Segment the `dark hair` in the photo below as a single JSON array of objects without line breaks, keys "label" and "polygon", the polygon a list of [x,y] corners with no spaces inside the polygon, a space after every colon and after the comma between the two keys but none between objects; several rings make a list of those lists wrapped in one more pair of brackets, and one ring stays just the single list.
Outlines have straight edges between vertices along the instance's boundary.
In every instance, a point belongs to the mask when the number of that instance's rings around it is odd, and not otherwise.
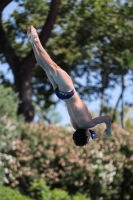
[{"label": "dark hair", "polygon": [[85,129],[78,129],[74,132],[73,137],[73,139],[76,146],[83,146],[87,144],[87,140],[86,131]]}]

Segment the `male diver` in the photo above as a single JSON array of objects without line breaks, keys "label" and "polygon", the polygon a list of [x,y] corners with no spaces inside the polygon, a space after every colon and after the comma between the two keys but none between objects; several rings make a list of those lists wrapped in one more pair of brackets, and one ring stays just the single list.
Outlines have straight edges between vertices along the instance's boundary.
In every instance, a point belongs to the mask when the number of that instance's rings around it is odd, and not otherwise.
[{"label": "male diver", "polygon": [[95,139],[99,136],[96,133],[90,129],[94,127],[98,124],[105,123],[106,127],[105,132],[107,136],[111,136],[111,119],[109,115],[101,116],[96,118],[92,118],[91,114],[86,105],[84,101],[81,100],[74,88],[73,82],[72,81],[69,75],[63,70],[53,61],[45,50],[42,46],[35,28],[31,25],[27,32],[28,37],[29,41],[32,45],[33,50],[38,64],[44,69],[47,75],[48,79],[49,79],[58,98],[64,101],[66,104],[70,119],[72,125],[75,130],[73,137],[74,143],[78,146],[82,146],[86,145],[90,138]]}]

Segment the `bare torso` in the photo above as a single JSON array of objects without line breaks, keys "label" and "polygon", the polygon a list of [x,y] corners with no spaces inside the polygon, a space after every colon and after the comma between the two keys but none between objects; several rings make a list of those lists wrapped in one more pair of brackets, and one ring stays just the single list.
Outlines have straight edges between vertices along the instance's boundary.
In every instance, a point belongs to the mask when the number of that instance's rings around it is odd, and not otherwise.
[{"label": "bare torso", "polygon": [[77,127],[78,128],[82,128],[88,124],[88,122],[92,120],[92,118],[91,114],[86,105],[84,101],[81,100],[76,91],[75,93],[70,99],[64,100],[67,106],[71,121],[72,124],[75,129],[76,129],[76,125]]}]

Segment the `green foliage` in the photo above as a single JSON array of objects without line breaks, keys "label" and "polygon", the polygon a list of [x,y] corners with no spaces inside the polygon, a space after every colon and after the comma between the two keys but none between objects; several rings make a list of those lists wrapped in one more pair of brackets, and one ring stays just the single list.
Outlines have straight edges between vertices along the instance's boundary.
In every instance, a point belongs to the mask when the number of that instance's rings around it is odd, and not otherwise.
[{"label": "green foliage", "polygon": [[4,116],[6,113],[6,116],[12,119],[16,119],[16,115],[18,102],[18,97],[11,88],[6,88],[2,85],[0,85],[0,98],[1,96],[0,101],[0,117]]},{"label": "green foliage", "polygon": [[[75,84],[76,89],[84,99],[89,100],[98,99],[104,92],[105,98],[105,102],[108,104],[112,96],[108,94],[107,89],[112,89],[121,84],[121,80],[120,77],[122,73],[125,75],[133,68],[133,42],[132,38],[133,28],[132,17],[133,1],[129,0],[123,1],[106,0],[102,1],[98,0],[88,0],[84,1],[74,0],[63,0],[60,4],[56,22],[49,39],[45,47],[48,52],[54,61],[72,76]],[[40,0],[36,1],[32,0],[23,0],[19,1],[17,0],[18,4],[17,10],[12,13],[8,20],[3,22],[6,33],[13,47],[15,48],[16,54],[20,56],[20,60],[27,55],[31,48],[31,46],[28,42],[26,34],[29,25],[34,25],[39,33],[44,25],[49,11],[49,6],[50,4],[48,0]],[[56,103],[50,98],[54,92],[41,68],[35,66],[32,80],[33,92],[37,99],[37,103],[41,103],[44,99],[43,107],[48,108],[50,105]],[[82,77],[84,77],[85,83],[80,82]]]},{"label": "green foliage", "polygon": [[32,183],[32,187],[31,185],[30,190],[31,191],[33,195],[34,193],[34,198],[38,200],[66,200],[90,200],[90,198],[88,198],[83,195],[79,193],[75,194],[77,195],[72,196],[68,195],[68,193],[67,192],[60,189],[55,188],[57,189],[50,190],[50,187],[46,185],[45,181],[42,179],[35,183]]},{"label": "green foliage", "polygon": [[59,124],[60,120],[61,122],[61,117],[59,112],[56,111],[56,106],[53,105],[49,107],[50,108],[43,110],[45,109],[43,109],[34,102],[33,104],[35,108],[37,118],[38,118],[36,121],[36,123],[44,123],[55,124]]},{"label": "green foliage", "polygon": [[21,1],[22,2],[18,1],[18,6],[15,10],[11,15],[7,21],[4,21],[4,27],[7,34],[13,47],[15,48],[17,55],[21,57],[25,57],[30,50],[31,46],[28,42],[27,35],[27,29],[28,29],[30,25],[34,25],[37,28],[39,28],[43,26],[44,22],[46,19],[48,13],[49,7],[48,1],[44,1],[40,0],[36,1],[32,0],[23,0]]},{"label": "green foliage", "polygon": [[0,106],[0,152],[3,148],[7,150],[5,152],[9,150],[11,146],[11,142],[17,135],[17,137],[20,135],[21,131],[20,126],[21,128],[22,122],[21,124],[22,120],[21,116],[19,120],[17,120],[16,112],[17,113],[18,98],[16,94],[15,94],[11,88],[6,88],[2,85],[0,85]]},{"label": "green foliage", "polygon": [[31,187],[31,191],[33,191],[32,194],[34,191],[35,195],[34,198],[38,199],[39,200],[59,200],[57,199],[64,200],[71,200],[68,194],[67,193],[67,192],[59,190],[60,189],[55,189],[50,191],[50,187],[46,185],[46,183],[42,180],[38,181],[40,182],[34,183],[33,183]]},{"label": "green foliage", "polygon": [[14,190],[8,187],[1,186],[0,189],[0,199],[3,200],[32,200],[32,199],[22,195],[17,191]]},{"label": "green foliage", "polygon": [[125,124],[125,129],[129,131],[132,131],[133,129],[133,118],[129,119],[128,119]]},{"label": "green foliage", "polygon": [[[19,120],[17,120],[16,114],[17,110],[18,98],[11,88],[6,88],[2,85],[0,85],[0,159],[3,154],[2,153],[3,150],[6,157],[6,154],[10,149],[11,148],[13,139],[17,138],[19,137],[21,133],[22,120],[21,116]],[[1,183],[4,175],[3,172],[3,168],[4,164],[0,161],[0,185]],[[9,155],[9,157],[7,156],[10,161],[11,157]]]},{"label": "green foliage", "polygon": [[[103,90],[105,94],[105,101],[109,101],[110,97],[105,90],[108,88],[114,88],[121,83],[120,78],[122,70],[124,74],[128,73],[128,68],[132,61],[133,54],[132,53],[132,45],[130,45],[131,39],[132,37],[133,25],[130,20],[132,17],[132,13],[130,7],[128,10],[128,6],[133,6],[133,4],[130,0],[130,4],[126,4],[118,2],[111,0],[106,0],[102,1],[98,0],[92,1],[88,0],[84,1],[74,1],[74,2],[70,0],[68,4],[63,1],[62,5],[59,12],[59,16],[57,19],[57,25],[60,25],[61,30],[57,32],[53,31],[56,37],[51,38],[47,46],[48,50],[50,51],[52,45],[52,57],[61,66],[67,71],[70,69],[75,81],[75,85],[80,94],[83,94],[83,98],[87,100],[89,98],[93,99],[101,96]],[[81,82],[82,76],[86,80],[85,88]],[[78,76],[80,79],[77,79]]]},{"label": "green foliage", "polygon": [[80,199],[85,200],[91,200],[91,198],[87,197],[86,197],[82,194],[80,193],[78,193],[72,197],[72,200],[82,200]]},{"label": "green foliage", "polygon": [[[30,190],[31,191],[34,197],[34,199],[39,200],[82,200],[90,200],[90,198],[87,198],[83,195],[79,193],[76,195],[72,196],[68,195],[68,193],[60,189],[58,189],[50,190],[50,187],[46,185],[45,181],[44,180],[40,180],[36,183],[32,183],[32,187],[31,185]],[[28,197],[21,194],[16,190],[11,189],[10,187],[0,186],[0,194],[1,200],[32,200],[32,199]]]},{"label": "green foliage", "polygon": [[122,195],[125,200],[132,195],[133,187],[132,171],[133,167],[132,163],[133,159],[133,138],[132,131],[128,132],[122,129],[116,124],[113,125],[113,136],[110,140],[103,134],[104,128],[102,125],[96,128],[96,132],[100,135],[98,141],[90,141],[88,145],[84,147],[76,147],[72,140],[72,131],[63,129],[52,125],[46,126],[42,124],[32,124],[25,127],[22,133],[22,139],[16,139],[12,145],[12,151],[8,152],[12,159],[12,163],[3,153],[2,160],[6,169],[5,177],[10,182],[4,184],[10,185],[15,188],[19,186],[20,191],[31,196],[34,189],[37,191],[36,195],[42,195],[43,191],[48,190],[49,189],[42,184],[35,183],[33,191],[29,191],[31,181],[32,182],[37,182],[40,178],[45,180],[51,188],[59,188],[68,192],[72,195],[76,194],[78,192],[86,196],[90,195],[92,199],[98,199],[102,198],[111,200],[112,199],[117,200]]}]

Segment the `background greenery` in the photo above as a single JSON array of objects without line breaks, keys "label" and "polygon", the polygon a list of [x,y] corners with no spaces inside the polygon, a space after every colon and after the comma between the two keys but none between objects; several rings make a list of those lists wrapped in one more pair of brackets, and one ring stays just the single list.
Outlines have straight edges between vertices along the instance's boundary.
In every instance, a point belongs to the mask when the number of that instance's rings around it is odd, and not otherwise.
[{"label": "background greenery", "polygon": [[[11,69],[14,75],[14,82],[13,84],[6,80],[3,74],[0,77],[1,84],[0,89],[0,180],[3,185],[0,192],[6,200],[10,200],[10,196],[14,196],[15,200],[33,198],[40,200],[51,199],[68,200],[91,199],[96,200],[103,199],[110,200],[133,199],[133,123],[130,116],[133,106],[132,99],[126,99],[125,92],[128,87],[124,81],[127,74],[132,85],[133,77],[133,42],[132,38],[133,34],[133,13],[133,0],[120,1],[108,0],[93,0],[79,1],[77,0],[61,1],[58,6],[59,0],[50,1],[55,3],[54,11],[58,11],[55,15],[56,19],[53,23],[46,38],[46,32],[47,19],[52,9],[49,1],[17,0],[18,7],[7,20],[1,18],[0,23],[0,55],[1,63],[8,62]],[[76,88],[81,98],[90,101],[98,98],[102,101],[99,110],[100,115],[107,113],[111,115],[113,120],[112,129],[113,137],[110,139],[103,134],[105,126],[101,125],[94,127],[100,138],[96,141],[92,141],[85,147],[80,148],[75,146],[72,140],[72,136],[73,130],[69,127],[63,128],[53,124],[47,125],[42,122],[41,118],[50,123],[49,116],[46,109],[50,109],[55,103],[52,97],[53,91],[42,69],[35,65],[34,56],[30,45],[27,40],[26,31],[30,24],[34,25],[40,34],[41,41],[53,59],[57,63],[72,76]],[[36,124],[24,124],[24,118],[28,122],[32,122],[33,118],[26,118],[31,108],[34,100],[34,106],[39,105],[38,116],[40,116],[40,123]],[[121,93],[114,108],[109,107],[113,93],[113,89],[119,85],[121,88]],[[23,104],[29,109],[21,113],[24,117],[17,118],[18,107]],[[0,13],[10,1],[1,0],[0,5]],[[27,100],[27,93],[31,97],[26,105],[24,100]],[[18,189],[25,197],[17,193]],[[55,113],[55,118],[52,122],[58,120]],[[80,82],[81,78],[84,78],[85,82]],[[118,109],[121,101],[121,110]],[[122,127],[127,127],[125,131]],[[80,80],[76,78],[80,76]]]},{"label": "background greenery", "polygon": [[2,186],[1,188],[0,186],[0,194],[1,200],[13,200],[11,199],[16,200],[33,200],[31,198],[21,195],[17,190],[17,192],[12,189],[11,188]]},{"label": "background greenery", "polygon": [[[0,152],[2,151],[3,148],[5,151],[5,153],[9,151],[12,145],[12,140],[19,136],[21,133],[21,129],[23,122],[23,117],[17,118],[16,114],[18,101],[18,97],[11,88],[4,88],[4,86],[2,85],[0,85]],[[0,184],[3,182],[3,164],[0,159]],[[1,159],[1,153],[0,153],[0,157]],[[10,158],[10,157],[11,156],[7,157]]]},{"label": "background greenery", "polygon": [[[93,200],[101,198],[118,200],[121,196],[125,199],[129,199],[132,198],[133,192],[133,179],[132,175],[133,167],[132,163],[133,161],[133,139],[132,130],[129,132],[123,129],[117,124],[112,124],[112,131],[113,137],[110,139],[105,136],[103,132],[105,127],[102,124],[95,128],[95,131],[99,134],[99,139],[96,141],[90,141],[88,145],[82,148],[74,145],[72,138],[73,131],[69,126],[65,129],[56,125],[45,125],[40,123],[38,124],[24,124],[18,128],[17,126],[9,130],[7,136],[9,137],[4,137],[6,132],[1,132],[1,138],[4,138],[4,143],[8,143],[11,145],[1,146],[1,160],[0,164],[4,169],[3,179],[6,186],[10,186],[19,190],[23,194],[38,198],[38,194],[44,195],[43,194],[45,183],[40,181],[40,179],[44,179],[51,189],[58,188],[69,192],[69,194],[74,195],[78,192],[87,196],[89,195]],[[13,107],[8,108],[9,114],[12,109]],[[9,89],[4,88],[5,94]],[[9,117],[11,122],[16,121]],[[6,104],[4,102],[3,107],[3,111]],[[66,193],[62,193],[62,195],[69,195]],[[4,100],[8,102],[8,97]],[[10,96],[11,100],[15,97]],[[12,133],[19,133],[15,135]],[[14,100],[14,106],[16,103]],[[47,190],[49,190],[46,186]]]},{"label": "background greenery", "polygon": [[[90,200],[90,198],[88,198],[83,195],[78,193],[77,195],[72,196],[68,195],[68,193],[62,190],[58,189],[50,190],[50,188],[46,185],[45,181],[41,180],[39,182],[35,184],[35,182],[31,188],[31,192],[33,189],[35,194],[36,193],[35,199],[42,200],[74,200]],[[16,190],[16,191],[8,187],[1,186],[3,187],[0,187],[1,194],[0,192],[1,198],[3,200],[34,200],[21,194]]]},{"label": "background greenery", "polygon": [[[128,110],[133,108],[132,99],[127,98],[125,94],[126,91],[132,83],[133,78],[133,22],[132,24],[133,16],[132,12],[133,8],[133,1],[131,0],[122,1],[118,0],[93,0],[80,1],[66,0],[62,1],[58,0],[51,1],[45,0],[41,0],[37,1],[33,0],[17,0],[17,9],[6,20],[1,18],[0,24],[1,22],[0,31],[1,35],[0,42],[0,50],[1,60],[3,63],[8,62],[9,66],[13,73],[14,79],[14,83],[12,84],[2,76],[1,80],[6,85],[10,85],[19,92],[20,102],[18,112],[24,115],[27,122],[32,122],[34,115],[34,111],[32,103],[32,98],[43,110],[57,103],[52,99],[53,89],[48,80],[44,71],[35,64],[35,58],[27,39],[27,30],[30,25],[34,25],[38,32],[42,43],[54,61],[62,68],[71,75],[76,89],[82,99],[89,101],[89,102],[100,98],[101,103],[99,109],[99,114],[112,113],[112,121],[116,121],[116,113],[119,107],[119,115],[121,126],[125,128],[125,118],[127,121],[127,115]],[[111,102],[113,98],[113,90],[119,86],[121,91],[114,107],[112,107]],[[127,84],[125,81],[127,74],[130,80]],[[4,1],[1,1],[1,9],[5,6]],[[128,106],[126,108],[127,112],[125,112],[124,106]],[[31,118],[28,113],[33,113]],[[133,91],[130,91],[131,97]],[[7,0],[8,3],[12,1]],[[26,82],[28,85],[26,88]]]}]

